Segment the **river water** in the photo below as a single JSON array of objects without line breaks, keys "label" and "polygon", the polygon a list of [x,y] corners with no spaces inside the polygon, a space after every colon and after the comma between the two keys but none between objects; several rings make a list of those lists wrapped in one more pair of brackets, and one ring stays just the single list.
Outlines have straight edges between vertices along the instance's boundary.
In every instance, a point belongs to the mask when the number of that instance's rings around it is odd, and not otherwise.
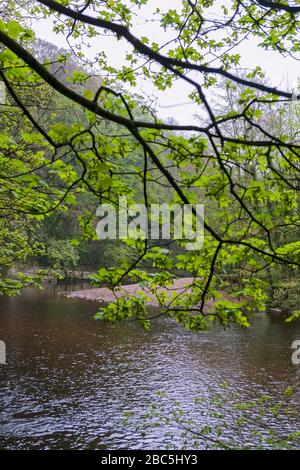
[{"label": "river water", "polygon": [[[285,387],[294,387],[296,391],[294,399],[299,404],[300,365],[291,363],[292,342],[300,338],[300,323],[285,325],[279,316],[262,314],[255,318],[250,329],[245,330],[235,327],[225,330],[219,326],[206,333],[190,333],[168,320],[156,320],[150,332],[143,332],[136,323],[104,324],[92,318],[98,307],[96,303],[77,299],[67,299],[61,292],[67,290],[65,285],[39,290],[29,289],[20,296],[12,298],[0,297],[0,339],[5,341],[7,350],[7,365],[0,365],[1,388],[0,393],[0,448],[12,449],[96,449],[165,448],[168,444],[168,433],[160,427],[148,429],[145,435],[140,432],[139,427],[153,400],[157,400],[157,391],[166,392],[165,405],[171,407],[174,400],[179,400],[186,411],[193,417],[194,411],[193,399],[198,396],[206,397],[219,390],[224,380],[232,390],[238,391],[242,400],[251,400],[267,393],[276,400],[281,398]],[[285,423],[269,417],[275,427],[286,425],[293,431],[300,430],[300,418],[298,414],[292,422]],[[180,445],[180,429],[170,423],[172,441]],[[128,424],[123,424],[124,412],[133,412]]]}]

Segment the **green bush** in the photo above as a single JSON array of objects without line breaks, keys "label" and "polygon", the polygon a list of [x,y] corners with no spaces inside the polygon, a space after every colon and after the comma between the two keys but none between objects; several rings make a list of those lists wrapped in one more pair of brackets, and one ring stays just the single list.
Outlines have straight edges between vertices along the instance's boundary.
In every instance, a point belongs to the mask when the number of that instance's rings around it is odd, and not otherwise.
[{"label": "green bush", "polygon": [[295,278],[293,279],[286,279],[279,282],[274,285],[270,288],[269,296],[268,307],[275,308],[279,308],[285,311],[289,312],[296,309],[300,308],[300,278]]},{"label": "green bush", "polygon": [[78,253],[76,247],[73,246],[69,240],[52,240],[49,244],[47,251],[47,255],[50,262],[53,266],[53,268],[58,269],[66,270],[67,269],[71,269],[75,267],[79,258]]}]

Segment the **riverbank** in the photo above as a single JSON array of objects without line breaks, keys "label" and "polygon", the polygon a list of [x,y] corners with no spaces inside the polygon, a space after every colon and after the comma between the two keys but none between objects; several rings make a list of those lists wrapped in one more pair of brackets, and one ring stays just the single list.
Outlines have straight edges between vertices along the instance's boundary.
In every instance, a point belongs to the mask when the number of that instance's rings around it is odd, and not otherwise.
[{"label": "riverbank", "polygon": [[24,276],[28,277],[33,278],[40,276],[42,271],[47,274],[42,274],[42,284],[57,284],[58,280],[75,281],[90,281],[90,277],[95,273],[81,269],[73,270],[69,269],[61,270],[57,270],[49,269],[49,267],[37,266],[29,266],[27,267],[17,268],[19,267],[11,268],[5,275],[13,279],[18,279],[20,272]]},{"label": "riverbank", "polygon": [[[86,289],[77,291],[67,294],[67,298],[78,298],[88,300],[96,301],[100,303],[107,303],[112,302],[120,298],[136,295],[137,293],[142,292],[147,295],[148,298],[146,304],[152,307],[157,307],[161,306],[159,302],[151,290],[148,288],[139,284],[133,284],[121,286],[114,291],[106,287]],[[179,278],[174,280],[172,284],[168,287],[158,287],[157,290],[159,294],[163,294],[165,299],[165,306],[176,296],[185,296],[191,293],[192,286],[195,282],[195,278]],[[224,291],[220,291],[222,298],[230,300],[237,303],[244,299],[231,296]],[[213,303],[210,299],[205,306],[208,308],[212,306]]]}]

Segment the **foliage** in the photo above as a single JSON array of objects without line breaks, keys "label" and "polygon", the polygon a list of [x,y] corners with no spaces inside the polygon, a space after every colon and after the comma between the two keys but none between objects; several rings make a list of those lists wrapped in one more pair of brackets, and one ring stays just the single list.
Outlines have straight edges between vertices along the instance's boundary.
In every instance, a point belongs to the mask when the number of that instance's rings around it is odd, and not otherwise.
[{"label": "foliage", "polygon": [[278,308],[280,308],[289,312],[300,307],[300,286],[299,279],[293,279],[283,280],[276,284],[272,286],[268,299],[268,306]]},{"label": "foliage", "polygon": [[55,269],[69,269],[75,266],[78,260],[78,254],[76,248],[67,240],[52,240],[49,245],[48,252],[48,258],[53,261]]},{"label": "foliage", "polygon": [[[70,206],[80,204],[87,193],[91,197],[88,208],[77,213],[82,234],[59,240],[95,241],[96,205],[109,201],[117,208],[120,195],[127,195],[129,203],[138,202],[147,205],[158,200],[182,204],[205,202],[205,240],[201,251],[185,251],[188,240],[178,240],[174,251],[170,257],[170,241],[158,245],[154,240],[125,240],[128,249],[118,262],[94,277],[99,286],[105,282],[114,289],[127,279],[140,282],[149,287],[162,305],[166,302],[157,287],[166,285],[182,271],[193,277],[188,295],[176,296],[164,307],[163,313],[191,330],[204,329],[217,320],[226,326],[233,322],[245,327],[249,324],[247,315],[255,309],[264,310],[268,291],[280,271],[287,280],[298,274],[300,264],[299,233],[299,144],[297,122],[286,103],[295,99],[296,94],[268,85],[259,66],[245,74],[239,71],[240,54],[238,46],[252,36],[261,48],[292,56],[299,50],[299,7],[285,3],[234,1],[225,6],[213,0],[194,2],[182,0],[179,8],[159,9],[154,12],[161,34],[155,42],[149,37],[137,37],[132,33],[135,14],[146,16],[152,2],[132,0],[102,2],[91,0],[84,5],[76,0],[65,2],[46,0],[9,2],[6,21],[0,23],[0,77],[6,89],[7,101],[0,106],[21,117],[12,127],[8,119],[1,122],[1,145],[4,154],[1,201],[8,201],[15,218],[25,213],[33,224],[58,211],[65,212]],[[191,86],[190,98],[199,109],[199,123],[177,124],[160,120],[150,102],[131,92],[140,80],[150,80],[156,90],[167,90],[177,81]],[[37,17],[47,18],[54,32],[65,35],[71,45],[71,51],[54,53],[46,47],[38,56],[30,23]],[[102,50],[88,57],[83,52],[83,43],[89,45],[104,33],[111,33],[116,42],[124,40],[131,49],[116,67]],[[145,309],[146,299],[139,296],[109,307],[100,317],[113,320],[135,318],[148,328],[148,320]],[[227,107],[216,106],[211,97],[221,88],[227,96]],[[97,69],[101,69],[103,79],[93,80]],[[225,291],[231,298],[222,298],[220,291]],[[70,61],[70,53],[76,56],[76,61]],[[295,123],[288,130],[287,121]],[[167,41],[169,33],[176,37]]]}]

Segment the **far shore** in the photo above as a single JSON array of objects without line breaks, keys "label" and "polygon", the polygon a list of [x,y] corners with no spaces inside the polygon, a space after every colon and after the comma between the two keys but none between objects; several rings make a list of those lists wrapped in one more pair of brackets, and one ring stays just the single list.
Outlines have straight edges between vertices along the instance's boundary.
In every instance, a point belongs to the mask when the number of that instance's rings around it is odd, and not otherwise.
[{"label": "far shore", "polygon": [[[154,295],[149,289],[138,284],[133,284],[129,285],[125,285],[121,286],[114,291],[106,287],[100,288],[82,289],[84,290],[75,291],[67,294],[67,298],[77,298],[94,301],[101,303],[107,303],[112,302],[119,298],[126,297],[137,294],[138,292],[142,292],[146,294],[148,298],[146,304],[152,307],[159,307],[160,305]],[[191,287],[195,280],[194,278],[179,278],[174,280],[172,284],[168,287],[159,287],[157,292],[166,294],[166,303],[168,303],[175,297],[188,295],[191,291]],[[244,299],[231,296],[224,291],[220,291],[221,296],[233,302],[238,303]],[[207,308],[212,306],[213,302],[209,300],[206,305]]]}]

